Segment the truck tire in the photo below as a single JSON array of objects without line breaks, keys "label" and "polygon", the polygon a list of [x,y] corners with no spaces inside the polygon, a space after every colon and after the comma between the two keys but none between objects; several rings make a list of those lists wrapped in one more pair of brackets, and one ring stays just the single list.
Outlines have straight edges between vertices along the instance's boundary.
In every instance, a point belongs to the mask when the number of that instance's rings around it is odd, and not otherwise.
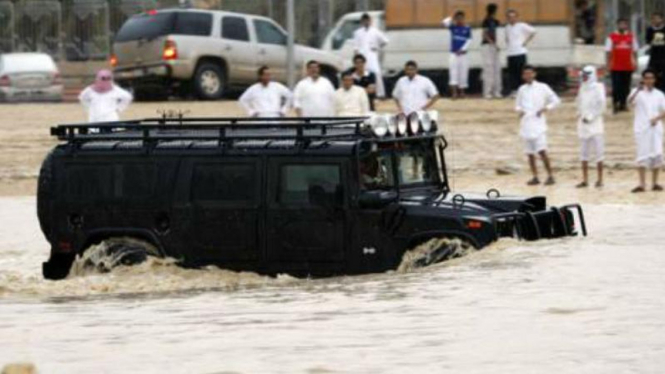
[{"label": "truck tire", "polygon": [[53,199],[53,154],[52,152],[48,154],[41,167],[38,180],[37,197],[37,210],[40,227],[46,238],[50,240],[51,236],[51,228],[52,210],[51,206]]},{"label": "truck tire", "polygon": [[111,271],[118,266],[129,266],[138,265],[145,262],[150,257],[161,257],[159,250],[154,245],[142,240],[126,237],[113,237],[103,241],[86,249],[83,254],[81,260],[77,260],[79,266],[86,270],[92,270],[97,272],[106,273]]},{"label": "truck tire", "polygon": [[226,75],[222,67],[214,63],[204,62],[197,67],[194,79],[194,89],[197,97],[202,100],[217,100],[222,98],[226,90]]},{"label": "truck tire", "polygon": [[332,68],[324,66],[322,66],[321,69],[321,75],[326,78],[332,83],[335,88],[339,88],[339,77],[337,71],[336,71]]},{"label": "truck tire", "polygon": [[441,238],[435,238],[421,242],[406,252],[403,257],[398,269],[399,272],[407,272],[416,269],[425,267],[446,261],[452,259],[461,257],[476,249],[473,246],[464,240],[456,237],[443,237]]}]

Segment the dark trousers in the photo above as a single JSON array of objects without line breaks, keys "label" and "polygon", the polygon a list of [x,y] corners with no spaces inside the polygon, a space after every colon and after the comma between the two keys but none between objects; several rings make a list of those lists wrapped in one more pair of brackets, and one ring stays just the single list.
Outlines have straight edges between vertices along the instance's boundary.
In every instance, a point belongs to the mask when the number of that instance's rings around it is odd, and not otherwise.
[{"label": "dark trousers", "polygon": [[630,93],[631,84],[633,72],[629,71],[612,71],[611,74],[612,81],[613,101],[613,106],[615,110],[623,110],[627,108],[627,100]]},{"label": "dark trousers", "polygon": [[655,62],[651,61],[649,65],[649,68],[655,71],[657,76],[658,81],[657,82],[657,86],[661,91],[665,91],[665,62]]},{"label": "dark trousers", "polygon": [[527,63],[527,55],[519,55],[515,56],[508,56],[508,81],[507,92],[510,93],[517,91],[522,83],[522,72]]}]

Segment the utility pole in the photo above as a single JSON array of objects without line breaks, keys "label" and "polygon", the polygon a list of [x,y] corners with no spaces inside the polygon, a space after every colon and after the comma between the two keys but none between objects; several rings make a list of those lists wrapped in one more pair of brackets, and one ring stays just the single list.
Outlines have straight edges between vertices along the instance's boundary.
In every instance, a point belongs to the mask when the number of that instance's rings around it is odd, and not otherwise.
[{"label": "utility pole", "polygon": [[295,68],[296,70],[295,61],[295,56],[294,41],[296,29],[295,26],[295,0],[287,0],[287,7],[286,11],[287,15],[287,29],[288,33],[287,42],[287,82],[290,89],[293,89],[295,85]]}]

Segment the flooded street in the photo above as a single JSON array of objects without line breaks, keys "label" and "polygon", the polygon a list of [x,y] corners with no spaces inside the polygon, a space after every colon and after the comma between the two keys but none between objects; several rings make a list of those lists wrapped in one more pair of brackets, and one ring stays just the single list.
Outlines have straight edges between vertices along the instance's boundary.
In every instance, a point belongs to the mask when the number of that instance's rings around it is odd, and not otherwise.
[{"label": "flooded street", "polygon": [[215,270],[182,270],[170,264],[156,262],[103,275],[79,275],[57,283],[41,280],[40,265],[47,255],[47,246],[38,228],[33,197],[1,198],[0,225],[0,363],[33,362],[42,373],[266,373],[405,373],[463,372],[475,373],[660,373],[665,363],[665,232],[661,218],[665,215],[665,205],[595,205],[587,207],[591,237],[525,244],[508,240],[458,260],[416,272],[318,280],[274,279]]},{"label": "flooded street", "polygon": [[[41,278],[41,263],[48,258],[48,246],[38,226],[34,196],[39,165],[55,141],[49,137],[49,127],[57,123],[82,121],[82,111],[76,104],[0,106],[0,364],[32,362],[41,373],[441,373],[663,373],[665,358],[665,195],[650,192],[639,196],[628,193],[634,185],[632,130],[628,114],[608,118],[608,172],[605,189],[576,190],[578,156],[574,114],[570,100],[552,114],[550,137],[558,184],[554,187],[526,187],[526,167],[517,138],[518,125],[511,101],[465,101],[453,103],[447,100],[437,103],[451,146],[448,152],[454,191],[484,191],[494,186],[505,194],[544,195],[556,206],[579,201],[586,207],[590,237],[534,243],[503,241],[483,251],[434,267],[411,272],[317,280],[301,280],[283,276],[275,279],[214,269],[183,270],[166,261],[151,261],[138,267],[117,269],[109,274],[76,274],[61,282],[48,282]],[[200,116],[239,115],[235,102],[193,103],[133,104],[127,118],[154,116],[159,108],[187,109]],[[496,169],[508,169],[508,175],[497,176]],[[390,103],[381,104],[387,112],[393,109]],[[492,152],[486,151],[491,138]]]}]

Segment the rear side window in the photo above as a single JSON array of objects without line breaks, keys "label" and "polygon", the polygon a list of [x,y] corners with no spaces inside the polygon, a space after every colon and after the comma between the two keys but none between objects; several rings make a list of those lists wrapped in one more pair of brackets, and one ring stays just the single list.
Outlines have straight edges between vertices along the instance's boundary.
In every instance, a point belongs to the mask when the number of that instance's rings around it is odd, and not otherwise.
[{"label": "rear side window", "polygon": [[147,14],[135,16],[127,20],[118,32],[115,40],[119,42],[131,41],[143,39],[149,40],[168,34],[173,28],[175,18],[176,14],[171,12],[167,13],[159,13],[152,15]]},{"label": "rear side window", "polygon": [[121,42],[139,40],[150,40],[167,35],[181,35],[204,36],[210,35],[212,28],[212,15],[204,13],[166,12],[165,13],[149,14],[135,16],[126,21],[116,35],[116,41]]},{"label": "rear side window", "polygon": [[245,19],[240,17],[235,17],[227,16],[222,19],[222,38],[231,40],[244,41],[249,41],[249,34],[247,24]]},{"label": "rear side window", "polygon": [[113,196],[114,189],[113,168],[109,166],[83,165],[70,165],[66,170],[66,175],[65,182],[67,195],[71,201],[85,201],[96,200],[102,198],[107,199]]},{"label": "rear side window", "polygon": [[152,197],[155,191],[155,187],[157,176],[157,166],[146,164],[137,164],[133,165],[126,165],[120,168],[116,167],[117,177],[120,189],[119,190],[123,198],[147,198]]},{"label": "rear side window", "polygon": [[292,205],[316,205],[316,201],[325,201],[329,203],[341,204],[342,200],[342,195],[341,174],[339,165],[286,165],[281,167],[280,180],[280,190],[278,195],[280,203]]},{"label": "rear side window", "polygon": [[256,179],[255,166],[250,164],[206,164],[195,166],[192,179],[191,196],[192,201],[199,201],[239,203],[250,203],[255,200],[256,190]]},{"label": "rear side window", "polygon": [[267,21],[261,20],[254,20],[254,25],[256,30],[258,42],[262,44],[266,44],[287,45],[287,37],[282,30],[272,23]]},{"label": "rear side window", "polygon": [[204,13],[179,13],[178,12],[174,29],[170,34],[197,36],[208,36],[211,34],[212,26],[212,15]]}]

